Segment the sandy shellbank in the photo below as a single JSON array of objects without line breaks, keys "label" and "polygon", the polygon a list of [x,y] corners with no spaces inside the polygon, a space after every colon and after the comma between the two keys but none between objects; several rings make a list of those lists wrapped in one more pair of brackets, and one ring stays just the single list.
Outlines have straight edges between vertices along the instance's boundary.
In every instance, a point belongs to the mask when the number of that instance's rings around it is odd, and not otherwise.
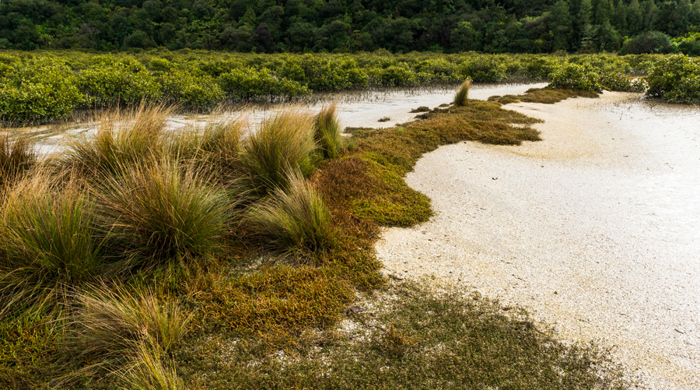
[{"label": "sandy shellbank", "polygon": [[546,121],[536,126],[541,131],[544,141],[513,147],[463,143],[443,147],[422,157],[406,179],[409,185],[431,197],[436,215],[427,223],[410,229],[388,228],[376,247],[388,273],[418,279],[430,275],[468,291],[474,289],[490,297],[528,308],[545,327],[552,326],[562,339],[587,342],[592,340],[613,348],[615,358],[635,370],[653,388],[700,389],[700,183],[700,108],[663,105],[640,100],[639,94],[606,93],[599,99],[570,99],[553,105],[515,104],[506,107]]}]

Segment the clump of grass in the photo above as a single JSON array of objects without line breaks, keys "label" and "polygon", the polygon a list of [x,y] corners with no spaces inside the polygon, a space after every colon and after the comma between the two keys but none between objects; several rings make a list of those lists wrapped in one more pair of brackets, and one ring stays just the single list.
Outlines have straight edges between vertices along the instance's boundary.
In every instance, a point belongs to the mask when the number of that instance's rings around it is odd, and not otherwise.
[{"label": "clump of grass", "polygon": [[241,160],[242,171],[245,175],[246,183],[251,191],[261,196],[273,192],[279,188],[285,189],[289,184],[289,177],[288,172],[300,170],[304,173],[309,173],[312,167],[311,155],[316,148],[313,136],[312,122],[310,116],[294,111],[287,111],[279,114],[274,118],[264,121],[258,130],[247,138],[242,151]]},{"label": "clump of grass", "polygon": [[456,93],[454,97],[453,104],[456,106],[465,106],[468,101],[468,96],[471,85],[471,78],[467,78],[460,86]]},{"label": "clump of grass", "polygon": [[121,380],[126,385],[125,389],[134,390],[185,390],[186,388],[183,381],[172,366],[170,359],[158,350],[154,350],[143,343],[139,343],[137,349],[137,353],[131,366],[126,370],[116,371]]},{"label": "clump of grass", "polygon": [[0,218],[0,250],[2,257],[0,268],[0,295],[3,306],[0,313],[15,305],[34,306],[36,310],[45,305],[49,309],[60,296],[64,287],[80,285],[94,276],[103,265],[102,242],[98,235],[94,206],[84,190],[75,181],[60,187],[46,172],[38,171],[34,176],[19,183],[7,193]]},{"label": "clump of grass", "polygon": [[225,182],[234,178],[240,173],[240,163],[241,141],[243,130],[243,122],[239,120],[226,120],[228,121],[207,123],[201,134],[197,134],[197,129],[189,128],[172,137],[170,145],[170,154],[181,160],[190,161],[199,168],[217,177]]},{"label": "clump of grass", "polygon": [[33,166],[37,158],[32,142],[26,137],[21,137],[11,141],[9,135],[0,135],[0,188],[12,182]]},{"label": "clump of grass", "polygon": [[76,298],[78,305],[72,316],[73,327],[66,341],[67,348],[75,354],[95,363],[84,368],[89,371],[104,369],[115,373],[132,363],[141,368],[141,373],[133,378],[152,375],[155,379],[165,374],[151,368],[162,368],[159,364],[160,356],[171,351],[185,337],[192,314],[186,312],[174,301],[161,301],[154,293],[146,291],[130,292],[119,286],[100,286],[91,293],[77,293]]},{"label": "clump of grass", "polygon": [[221,241],[231,216],[232,206],[229,199],[223,191],[210,185],[207,178],[194,168],[181,166],[178,161],[163,160],[155,163],[122,167],[118,175],[107,178],[93,188],[102,220],[102,224],[111,232],[110,249],[117,256],[122,256],[136,264],[154,264],[178,258],[182,259],[215,252],[222,248]]},{"label": "clump of grass", "polygon": [[103,114],[99,121],[97,132],[93,138],[83,135],[78,138],[69,139],[63,160],[66,166],[78,169],[89,176],[102,176],[116,173],[121,167],[135,164],[159,155],[161,151],[160,138],[168,117],[172,114],[172,109],[161,105],[155,106],[147,106],[143,104],[136,109],[129,111],[110,111]]},{"label": "clump of grass", "polygon": [[335,103],[327,107],[324,107],[314,119],[315,139],[324,158],[333,158],[337,157],[344,147],[343,137],[341,136],[342,129],[336,114],[336,107]]},{"label": "clump of grass", "polygon": [[330,215],[323,201],[310,184],[306,182],[299,172],[290,174],[286,181],[288,185],[286,189],[278,188],[269,197],[251,209],[249,213],[249,218],[255,232],[266,239],[269,244],[277,249],[284,250],[322,251],[330,248],[333,240]]}]

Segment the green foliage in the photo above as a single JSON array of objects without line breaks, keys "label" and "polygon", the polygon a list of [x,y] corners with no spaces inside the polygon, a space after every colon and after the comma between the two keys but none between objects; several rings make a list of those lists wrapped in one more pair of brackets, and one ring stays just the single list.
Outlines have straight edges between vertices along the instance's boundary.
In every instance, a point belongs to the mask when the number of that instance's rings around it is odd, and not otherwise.
[{"label": "green foliage", "polygon": [[700,64],[698,60],[684,55],[674,55],[661,61],[658,65],[649,75],[646,79],[648,83],[649,87],[647,95],[660,98],[665,101],[675,103],[700,104]]},{"label": "green foliage", "polygon": [[549,75],[550,81],[549,88],[570,89],[574,90],[599,92],[602,91],[602,87],[599,82],[599,78],[597,74],[583,66],[573,63],[569,63],[564,65]]},{"label": "green foliage", "polygon": [[160,86],[144,66],[137,63],[133,63],[123,60],[109,64],[99,63],[83,71],[78,75],[77,86],[86,96],[86,103],[91,106],[104,107],[119,105],[134,105],[144,101],[154,101],[160,98],[161,94]]},{"label": "green foliage", "polygon": [[211,77],[205,74],[197,74],[193,72],[178,69],[158,75],[158,79],[161,85],[165,100],[170,103],[182,104],[185,108],[195,110],[209,110],[218,104],[223,100],[225,95],[218,83]]},{"label": "green foliage", "polygon": [[463,78],[470,77],[474,82],[495,83],[504,81],[507,77],[506,73],[507,69],[506,65],[497,58],[493,56],[475,56],[469,58],[462,63],[460,67]]},{"label": "green foliage", "polygon": [[310,184],[306,182],[300,172],[289,172],[286,189],[277,188],[264,200],[250,210],[248,217],[256,233],[263,237],[265,242],[274,248],[285,251],[296,250],[313,253],[330,249],[333,244],[333,236],[331,226],[331,217],[322,200]]},{"label": "green foliage", "polygon": [[83,103],[84,99],[74,81],[75,76],[65,65],[46,59],[35,60],[15,66],[11,74],[6,75],[0,84],[0,120],[12,122],[40,122],[55,119],[60,119],[68,117],[76,107]]},{"label": "green foliage", "polygon": [[405,63],[399,63],[396,65],[392,65],[378,71],[372,72],[376,83],[381,86],[386,87],[401,87],[414,86],[418,84],[419,80],[414,71]]},{"label": "green foliage", "polygon": [[646,53],[650,54],[659,53],[669,53],[674,51],[674,48],[668,35],[657,31],[648,31],[626,42],[620,50],[622,54],[642,54]]},{"label": "green foliage", "polygon": [[292,98],[298,96],[308,95],[310,91],[307,87],[296,81],[291,80],[274,76],[269,69],[264,68],[259,71],[251,68],[240,68],[221,75],[218,80],[222,90],[231,98],[238,100],[254,100],[261,99],[266,100]]}]

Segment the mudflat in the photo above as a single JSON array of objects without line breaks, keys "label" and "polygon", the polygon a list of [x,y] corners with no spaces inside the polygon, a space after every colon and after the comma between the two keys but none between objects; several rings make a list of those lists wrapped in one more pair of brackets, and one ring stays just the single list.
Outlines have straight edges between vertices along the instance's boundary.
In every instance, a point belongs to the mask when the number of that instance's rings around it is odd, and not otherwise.
[{"label": "mudflat", "polygon": [[700,195],[700,108],[689,106],[667,105],[642,100],[639,94],[605,93],[598,99],[573,98],[553,105],[522,103],[512,104],[505,107],[545,121],[535,126],[545,140],[517,146],[492,146],[469,142],[446,146],[424,156],[406,178],[409,185],[431,197],[436,215],[425,224],[410,229],[388,228],[376,248],[387,273],[418,280],[428,276],[466,291],[477,290],[487,296],[528,308],[543,327],[551,327],[563,339],[582,342],[594,341],[604,347],[612,348],[613,355],[651,388],[700,389]]}]

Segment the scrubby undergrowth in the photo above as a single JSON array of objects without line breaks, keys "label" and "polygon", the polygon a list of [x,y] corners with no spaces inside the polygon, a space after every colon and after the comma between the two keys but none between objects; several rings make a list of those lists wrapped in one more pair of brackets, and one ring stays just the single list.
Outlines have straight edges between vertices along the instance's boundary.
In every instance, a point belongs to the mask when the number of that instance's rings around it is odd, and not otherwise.
[{"label": "scrubby undergrowth", "polygon": [[[523,314],[508,315],[494,302],[457,295],[439,296],[408,286],[388,285],[372,249],[382,226],[411,226],[428,220],[432,212],[428,198],[407,186],[403,178],[422,154],[449,143],[468,141],[512,145],[539,139],[531,118],[500,108],[500,103],[468,100],[464,106],[428,111],[423,120],[385,130],[353,129],[350,149],[329,160],[328,144],[315,145],[312,119],[286,113],[260,127],[257,137],[241,138],[238,126],[210,127],[200,136],[161,132],[163,111],[152,111],[146,130],[127,123],[108,137],[73,141],[72,151],[51,161],[39,163],[4,188],[2,235],[19,238],[0,248],[0,280],[17,287],[0,289],[6,309],[0,318],[0,387],[41,388],[110,389],[115,387],[153,389],[212,388],[458,388],[582,388],[620,388],[617,374],[600,377],[597,364],[603,360],[592,349],[566,346],[534,328]],[[68,238],[80,234],[71,251],[61,251],[60,269],[41,261],[26,271],[22,264],[24,232],[13,221],[21,219],[33,236]],[[67,196],[43,199],[40,192],[19,191],[38,178],[32,169],[54,180]],[[57,231],[36,229],[44,223],[57,224],[64,198],[87,216]],[[372,302],[377,291],[396,298],[390,309],[374,312],[351,306],[360,292]],[[47,285],[62,287],[43,295],[51,299],[25,300],[17,306],[15,297],[33,297],[32,289]],[[113,144],[128,152],[145,146],[149,157],[134,162],[129,153],[114,153]],[[89,251],[95,264],[75,272],[83,260],[71,254]],[[335,331],[350,318],[362,332]],[[37,243],[34,250],[52,254],[53,247]],[[31,205],[26,218],[15,205]],[[154,137],[126,137],[129,130]],[[331,114],[324,126],[337,127]],[[37,279],[34,275],[53,275],[51,279]],[[227,172],[216,175],[212,166]]]}]

